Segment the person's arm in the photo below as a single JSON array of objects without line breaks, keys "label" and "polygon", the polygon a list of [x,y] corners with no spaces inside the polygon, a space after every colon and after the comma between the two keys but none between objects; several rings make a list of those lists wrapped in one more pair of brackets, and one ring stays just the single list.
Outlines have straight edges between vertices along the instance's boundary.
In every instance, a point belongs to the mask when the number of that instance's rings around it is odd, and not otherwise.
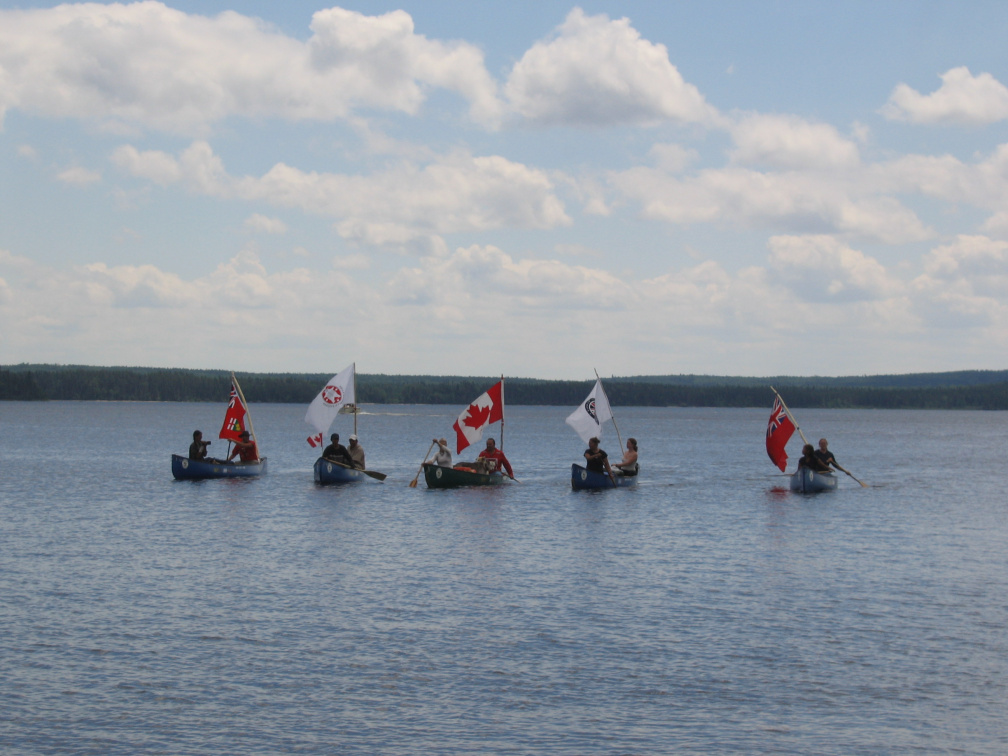
[{"label": "person's arm", "polygon": [[835,457],[831,453],[830,458],[830,464],[838,470],[842,471],[849,475],[851,474],[837,462]]},{"label": "person's arm", "polygon": [[638,457],[637,452],[627,451],[622,460],[615,465],[621,469],[628,467],[632,468],[636,462]]}]

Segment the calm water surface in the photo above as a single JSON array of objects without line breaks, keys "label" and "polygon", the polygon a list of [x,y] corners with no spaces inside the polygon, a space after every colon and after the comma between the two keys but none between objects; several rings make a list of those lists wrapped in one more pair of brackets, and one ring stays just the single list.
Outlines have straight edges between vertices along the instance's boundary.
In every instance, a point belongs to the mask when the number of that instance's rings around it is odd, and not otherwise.
[{"label": "calm water surface", "polygon": [[[224,404],[0,403],[0,749],[5,753],[299,753],[384,754],[1008,753],[1008,505],[994,451],[1008,447],[1008,413],[795,410],[810,441],[826,434],[839,461],[870,487],[844,477],[837,493],[792,495],[763,450],[768,410],[615,408],[621,431],[640,440],[642,475],[638,489],[576,494],[569,488],[569,467],[584,447],[563,421],[570,408],[508,407],[504,446],[521,483],[490,490],[433,491],[409,487],[433,435],[448,435],[458,407],[368,407],[358,426],[370,468],[389,473],[388,481],[337,488],[314,487],[303,406],[252,404],[255,428],[272,469],[262,480],[174,482],[169,454],[186,451],[194,428],[215,439]],[[615,456],[619,445],[610,429],[602,444]],[[349,436],[353,418],[340,417],[335,430]]]}]

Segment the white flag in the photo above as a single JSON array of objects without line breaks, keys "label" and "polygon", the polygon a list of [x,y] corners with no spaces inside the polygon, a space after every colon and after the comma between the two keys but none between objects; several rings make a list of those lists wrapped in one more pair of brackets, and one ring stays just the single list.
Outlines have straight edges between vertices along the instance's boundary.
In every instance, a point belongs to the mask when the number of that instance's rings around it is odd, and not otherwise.
[{"label": "white flag", "polygon": [[586,444],[593,437],[602,438],[602,424],[613,417],[606,394],[599,379],[584,402],[566,419],[566,423],[572,427]]},{"label": "white flag", "polygon": [[323,434],[327,432],[342,407],[346,405],[355,403],[354,388],[354,377],[355,365],[351,364],[328,381],[326,385],[310,405],[305,416],[305,422],[314,428],[318,433]]}]

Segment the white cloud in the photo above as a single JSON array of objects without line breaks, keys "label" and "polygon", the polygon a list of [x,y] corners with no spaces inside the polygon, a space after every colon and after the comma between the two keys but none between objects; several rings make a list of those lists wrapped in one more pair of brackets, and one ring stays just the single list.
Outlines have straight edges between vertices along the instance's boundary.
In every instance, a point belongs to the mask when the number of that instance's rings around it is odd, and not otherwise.
[{"label": "white cloud", "polygon": [[926,261],[925,270],[928,275],[949,279],[954,277],[969,276],[979,280],[993,276],[1008,277],[1008,242],[992,240],[987,237],[978,235],[961,235],[951,244],[937,247],[929,255]]},{"label": "white cloud", "polygon": [[269,203],[279,207],[291,207],[336,219],[337,232],[345,238],[372,244],[399,244],[438,234],[508,228],[546,229],[571,223],[547,173],[495,156],[479,157],[461,151],[440,157],[423,166],[404,161],[370,177],[309,172],[279,163],[261,177],[231,177],[206,142],[195,142],[177,158],[158,151],[141,152],[127,145],[114,152],[113,161],[127,173],[162,184],[177,182],[200,194]]},{"label": "white cloud", "polygon": [[788,283],[798,297],[815,302],[824,300],[853,301],[896,297],[902,295],[902,285],[890,277],[883,266],[877,261],[829,236],[812,235],[808,236],[773,236],[769,241],[771,265],[779,279]]},{"label": "white cloud", "polygon": [[611,174],[610,181],[625,197],[640,203],[644,217],[678,224],[709,223],[726,220],[754,225],[771,225],[798,232],[835,232],[877,239],[890,243],[904,243],[928,238],[931,233],[912,212],[893,198],[869,193],[872,189],[832,175],[803,172],[766,173],[738,168],[704,170],[694,176],[677,177],[660,170],[641,167]]},{"label": "white cloud", "polygon": [[434,42],[414,33],[412,19],[403,10],[373,17],[337,8],[317,12],[310,23],[314,35],[306,42],[284,35],[259,20],[228,11],[211,18],[183,13],[155,1],[126,4],[68,4],[42,10],[0,10],[0,122],[10,108],[45,117],[89,119],[108,125],[131,124],[181,134],[200,135],[228,116],[327,121],[346,118],[358,107],[416,113],[432,87],[456,92],[470,102],[470,115],[484,125],[495,126],[501,111],[494,83],[484,67],[482,53],[472,44]]},{"label": "white cloud", "polygon": [[96,352],[105,355],[106,364],[185,365],[224,367],[254,366],[264,346],[282,356],[275,366],[299,364],[317,336],[317,324],[328,319],[333,302],[340,302],[348,328],[343,337],[349,351],[355,342],[354,332],[363,332],[376,301],[372,293],[337,271],[295,269],[284,272],[269,272],[253,253],[242,252],[204,276],[187,279],[152,265],[108,265],[100,262],[80,267],[47,267],[0,252],[0,272],[15,283],[6,300],[0,299],[0,316],[5,324],[4,348],[28,361],[51,361],[93,364]]},{"label": "white cloud", "polygon": [[956,67],[941,75],[942,87],[928,95],[923,95],[904,83],[898,85],[881,111],[886,118],[914,123],[939,123],[986,124],[1008,118],[1008,89],[987,72],[974,77],[966,67]]},{"label": "white cloud", "polygon": [[285,234],[287,230],[287,226],[282,220],[265,216],[261,214],[256,213],[246,219],[244,223],[245,227],[250,230],[263,233],[279,235]]},{"label": "white cloud", "polygon": [[552,260],[516,260],[494,246],[472,246],[456,250],[448,259],[440,258],[429,260],[426,268],[401,271],[392,281],[392,286],[402,300],[434,299],[440,295],[453,302],[462,311],[466,303],[478,306],[479,300],[492,290],[494,297],[512,300],[523,308],[540,309],[597,307],[620,310],[631,298],[628,286],[607,272]]},{"label": "white cloud", "polygon": [[374,17],[335,7],[314,14],[311,26],[314,35],[309,44],[309,56],[313,68],[326,76],[339,72],[339,86],[354,93],[353,100],[375,106],[415,113],[425,98],[424,87],[434,86],[459,93],[472,103],[471,115],[477,122],[493,126],[502,115],[502,105],[496,97],[496,85],[485,69],[482,53],[475,46],[460,42],[448,44],[430,40],[415,33],[413,21],[406,11],[398,10]]},{"label": "white cloud", "polygon": [[981,230],[986,232],[1003,236],[1008,235],[1008,210],[1004,210],[993,214],[981,225]]},{"label": "white cloud", "polygon": [[742,164],[765,164],[776,168],[809,170],[851,167],[859,164],[859,151],[855,144],[842,136],[832,125],[821,123],[811,123],[798,117],[785,115],[753,115],[744,118],[732,127],[731,132],[737,147],[732,154],[733,161]]},{"label": "white cloud", "polygon": [[61,182],[73,185],[87,185],[99,182],[102,178],[99,172],[88,169],[78,166],[73,166],[59,173],[57,177]]},{"label": "white cloud", "polygon": [[517,112],[527,119],[549,124],[590,125],[607,125],[623,123],[646,124],[668,121],[709,124],[719,119],[716,109],[707,104],[695,86],[686,83],[669,58],[666,46],[645,41],[628,19],[610,20],[606,15],[588,16],[579,8],[574,8],[552,38],[533,45],[514,66],[505,87],[507,97]]},{"label": "white cloud", "polygon": [[649,154],[656,164],[663,170],[669,173],[680,173],[699,160],[700,156],[696,150],[687,148],[679,144],[669,143],[658,143],[651,147]]},{"label": "white cloud", "polygon": [[935,248],[925,259],[924,272],[913,280],[912,285],[915,293],[918,310],[930,325],[943,329],[973,329],[973,333],[963,330],[963,338],[973,341],[977,331],[987,334],[990,339],[989,348],[1002,349],[1008,330],[1008,242],[992,240],[980,235],[960,235],[952,243]]},{"label": "white cloud", "polygon": [[878,191],[888,193],[912,193],[956,203],[964,203],[997,213],[1008,201],[1008,145],[999,145],[989,157],[972,164],[965,163],[950,155],[931,156],[927,155],[909,155],[872,166],[865,173],[863,179],[866,184],[875,186]]},{"label": "white cloud", "polygon": [[[587,322],[611,363],[645,371],[702,370],[704,365],[752,364],[772,373],[782,356],[801,344],[801,364],[816,363],[818,372],[843,374],[851,353],[884,349],[889,360],[918,359],[922,342],[951,352],[984,343],[994,349],[1008,347],[1008,290],[1003,279],[990,289],[990,270],[1003,269],[1007,245],[969,237],[935,250],[909,286],[874,259],[830,237],[774,237],[767,264],[730,272],[712,260],[640,280],[593,267],[548,259],[521,259],[492,246],[469,246],[424,257],[387,278],[371,280],[361,255],[338,259],[333,267],[272,271],[254,254],[245,250],[206,274],[186,278],[148,264],[47,267],[0,250],[0,308],[5,352],[21,360],[89,363],[91,354],[102,353],[107,364],[188,365],[283,370],[328,369],[316,362],[317,324],[331,317],[333,302],[339,303],[343,349],[374,371],[445,372],[444,355],[463,347],[470,375],[501,371],[500,354],[508,354],[508,371],[544,377],[577,377],[583,353],[570,334],[584,332]],[[494,349],[473,349],[492,329]],[[926,330],[953,320],[965,330]]]},{"label": "white cloud", "polygon": [[179,181],[182,177],[182,169],[178,160],[172,156],[162,151],[140,151],[127,144],[116,149],[110,157],[114,164],[131,175],[151,181],[161,186],[165,186]]}]

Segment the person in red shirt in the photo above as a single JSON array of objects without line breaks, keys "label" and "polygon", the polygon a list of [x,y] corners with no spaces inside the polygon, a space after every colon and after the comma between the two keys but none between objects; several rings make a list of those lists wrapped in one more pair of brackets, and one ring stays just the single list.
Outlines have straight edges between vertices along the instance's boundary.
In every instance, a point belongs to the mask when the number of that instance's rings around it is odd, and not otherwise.
[{"label": "person in red shirt", "polygon": [[502,467],[507,473],[510,478],[514,479],[512,467],[502,451],[496,448],[495,439],[491,437],[487,439],[485,450],[481,451],[477,457],[488,461],[491,469],[498,469]]},{"label": "person in red shirt", "polygon": [[251,438],[249,431],[243,431],[240,435],[242,440],[235,442],[235,446],[228,458],[228,461],[233,460],[235,456],[239,456],[241,462],[254,462],[259,461],[259,457],[256,443]]}]

